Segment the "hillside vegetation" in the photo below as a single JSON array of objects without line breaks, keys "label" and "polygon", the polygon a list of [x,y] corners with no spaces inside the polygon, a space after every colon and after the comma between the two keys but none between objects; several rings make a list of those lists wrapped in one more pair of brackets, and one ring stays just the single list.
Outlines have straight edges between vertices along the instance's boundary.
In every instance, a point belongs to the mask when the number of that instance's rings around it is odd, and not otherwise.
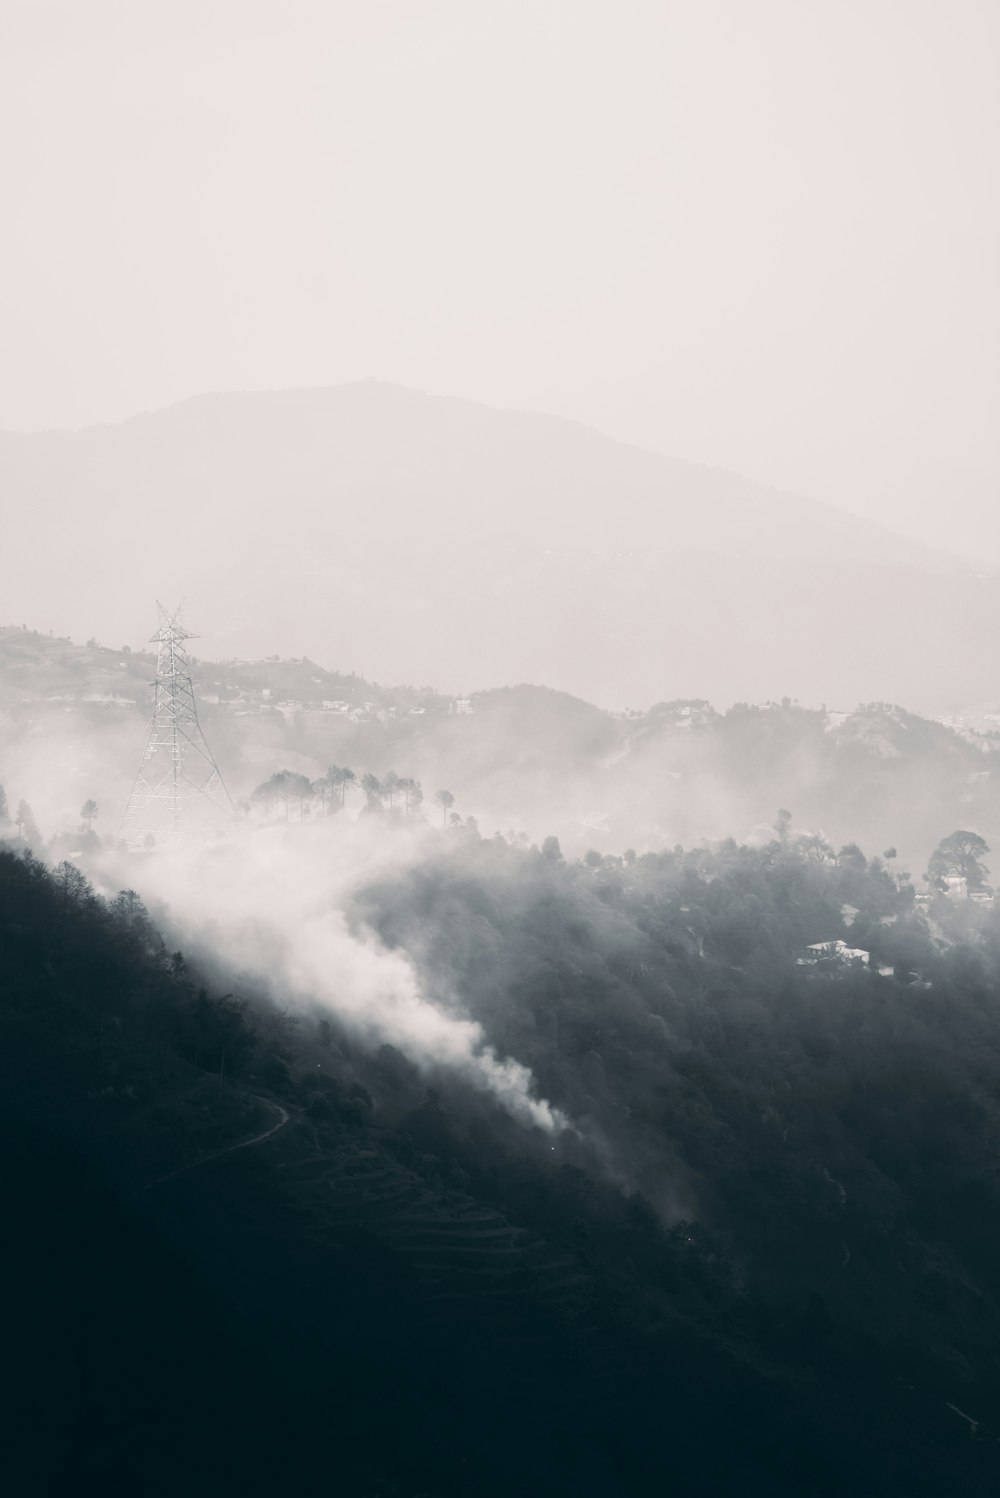
[{"label": "hillside vegetation", "polygon": [[[998,1479],[994,1415],[1000,1390],[1000,1193],[995,1160],[1000,1052],[1000,922],[992,910],[936,896],[925,909],[880,860],[795,837],[785,818],[766,844],[565,862],[554,839],[530,851],[459,828],[440,833],[422,862],[367,883],[349,914],[416,965],[427,992],[477,1018],[500,1054],[522,1061],[574,1127],[554,1135],[524,1127],[448,1068],[421,1072],[398,1048],[369,1049],[332,1005],[289,1013],[263,972],[221,985],[166,948],[134,893],[100,901],[78,869],[0,852],[0,1001],[3,1138],[16,1301],[9,1357],[22,1368],[9,1469],[31,1471],[36,1490],[64,1494],[334,1491],[370,1498],[526,1494],[924,1495],[993,1493]],[[842,937],[871,953],[870,968],[799,962],[809,945]]]}]

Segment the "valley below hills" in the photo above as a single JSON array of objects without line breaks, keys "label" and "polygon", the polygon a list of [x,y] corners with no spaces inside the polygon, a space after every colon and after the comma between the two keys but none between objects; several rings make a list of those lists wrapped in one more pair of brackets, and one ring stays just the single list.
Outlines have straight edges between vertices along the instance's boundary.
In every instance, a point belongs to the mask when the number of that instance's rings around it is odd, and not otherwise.
[{"label": "valley below hills", "polygon": [[[663,701],[643,710],[615,713],[550,688],[522,685],[451,697],[429,687],[385,687],[313,662],[271,658],[195,664],[201,721],[233,796],[251,818],[290,819],[341,814],[355,818],[366,803],[358,782],[367,771],[381,780],[393,773],[422,783],[426,817],[439,816],[432,797],[444,787],[455,796],[455,815],[472,816],[486,836],[498,831],[537,840],[559,836],[568,853],[646,851],[735,837],[753,842],[769,839],[778,807],[789,809],[797,831],[819,833],[836,846],[855,842],[873,855],[893,846],[901,864],[919,877],[934,846],[955,827],[972,827],[992,843],[1000,841],[1000,713],[987,706],[944,722],[880,701],[841,711],[800,705],[790,700],[738,703],[721,712],[703,699]],[[156,663],[153,655],[6,627],[0,630],[0,717],[5,745],[0,778],[12,802],[25,797],[46,836],[71,832],[84,799],[97,800],[101,836],[115,836],[143,746]],[[253,793],[280,771],[296,777],[297,797],[267,803]],[[319,794],[331,765],[356,772],[349,795]]]}]

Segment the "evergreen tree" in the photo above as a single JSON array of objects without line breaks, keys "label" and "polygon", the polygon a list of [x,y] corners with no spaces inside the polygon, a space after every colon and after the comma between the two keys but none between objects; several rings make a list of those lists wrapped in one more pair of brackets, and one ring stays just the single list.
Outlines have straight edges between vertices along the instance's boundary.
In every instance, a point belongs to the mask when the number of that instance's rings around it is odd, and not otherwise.
[{"label": "evergreen tree", "polygon": [[41,835],[29,804],[22,798],[18,805],[16,820],[19,838],[33,847],[41,842]]},{"label": "evergreen tree", "polygon": [[379,812],[383,810],[382,798],[383,794],[383,787],[378,778],[371,772],[366,772],[361,779],[361,785],[366,797],[366,811],[370,813]]},{"label": "evergreen tree", "polygon": [[435,803],[442,808],[442,826],[446,825],[448,812],[455,802],[455,797],[449,790],[438,790],[435,796]]}]

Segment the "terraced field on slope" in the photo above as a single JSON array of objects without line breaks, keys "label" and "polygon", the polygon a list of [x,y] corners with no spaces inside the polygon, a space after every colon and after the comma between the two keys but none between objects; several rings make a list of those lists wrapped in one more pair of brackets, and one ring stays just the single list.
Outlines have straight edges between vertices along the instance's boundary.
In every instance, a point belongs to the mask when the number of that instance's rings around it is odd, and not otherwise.
[{"label": "terraced field on slope", "polygon": [[437,1192],[377,1146],[351,1144],[341,1152],[287,1159],[282,1168],[285,1187],[336,1242],[339,1234],[365,1232],[402,1259],[431,1301],[498,1323],[507,1322],[526,1299],[561,1318],[577,1316],[586,1306],[590,1292],[589,1279],[567,1255],[550,1247],[542,1239],[510,1223],[500,1212],[458,1191]]}]

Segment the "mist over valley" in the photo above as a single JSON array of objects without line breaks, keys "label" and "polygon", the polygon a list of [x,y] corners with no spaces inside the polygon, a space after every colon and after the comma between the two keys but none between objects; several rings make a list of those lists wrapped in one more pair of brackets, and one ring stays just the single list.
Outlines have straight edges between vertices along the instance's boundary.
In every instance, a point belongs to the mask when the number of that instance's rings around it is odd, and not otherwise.
[{"label": "mist over valley", "polygon": [[[918,879],[935,845],[953,826],[972,824],[991,842],[1000,840],[1000,695],[939,721],[887,702],[862,703],[845,712],[784,701],[743,702],[720,710],[704,699],[656,702],[648,708],[614,713],[547,686],[508,686],[452,697],[428,687],[385,687],[299,659],[271,657],[255,661],[196,662],[199,713],[232,793],[254,825],[360,814],[372,803],[360,784],[365,773],[416,778],[426,795],[418,814],[435,821],[434,792],[445,787],[456,797],[456,814],[473,817],[485,835],[512,833],[534,842],[557,835],[570,853],[652,851],[733,837],[753,843],[769,838],[779,805],[791,809],[797,831],[823,834],[837,848],[853,842],[876,854],[890,845]],[[0,630],[0,707],[6,734],[4,775],[9,795],[27,798],[46,836],[60,835],[71,850],[81,801],[92,796],[102,810],[94,825],[103,837],[116,838],[148,722],[156,657],[147,651],[117,650],[8,626]],[[295,790],[264,791],[270,778],[285,772]],[[331,767],[354,771],[347,785],[329,776]],[[388,795],[378,798],[379,809],[391,810]]]},{"label": "mist over valley", "polygon": [[377,0],[99,0],[0,0],[0,531],[0,1285],[5,1367],[0,1473],[13,1498],[995,1498],[1000,1486],[1000,548],[999,11],[995,6],[718,0]]},{"label": "mist over valley", "polygon": [[[50,1492],[72,1491],[90,1471],[166,1493],[197,1451],[206,1490],[220,1479],[218,1432],[159,1388],[175,1354],[164,1326],[155,1365],[133,1347],[127,1286],[137,1274],[198,1275],[173,1317],[188,1339],[207,1314],[220,1325],[213,1363],[230,1399],[272,1422],[275,1437],[255,1456],[239,1441],[224,1466],[244,1484],[327,1480],[326,1442],[300,1436],[299,1415],[333,1386],[353,1413],[338,1437],[338,1471],[358,1495],[404,1492],[507,1492],[529,1443],[532,1491],[647,1493],[679,1471],[685,1491],[744,1479],[771,1492],[937,1491],[958,1472],[969,1491],[988,1491],[995,1310],[990,1139],[1000,945],[988,861],[997,813],[997,718],[988,704],[946,723],[878,702],[842,714],[783,701],[715,708],[701,698],[615,713],[546,686],[502,687],[453,698],[426,687],[382,687],[301,658],[195,662],[6,626],[0,633],[4,774],[0,961],[6,966],[4,1096],[15,1142],[9,1167],[25,1223],[13,1262],[34,1286],[52,1227],[41,1181],[84,1194],[74,1211],[121,1357],[94,1356],[105,1336],[80,1321],[72,1276],[55,1300],[38,1284],[70,1416],[43,1467]],[[197,779],[157,782],[183,820],[134,836],[123,813],[140,784],[154,679],[168,746],[173,702],[183,725],[189,668],[208,752],[224,774],[234,812],[222,835],[196,835]],[[520,1435],[491,1473],[483,1462],[501,1407]],[[295,1369],[283,1391],[238,1371],[248,1355]],[[144,1453],[161,1408],[178,1424],[156,1474]],[[649,1401],[666,1397],[686,1416],[664,1449]],[[707,1412],[725,1397],[734,1440],[708,1450]],[[428,1398],[459,1440],[427,1440]],[[101,1248],[110,1211],[129,1275]],[[388,1406],[402,1437],[380,1452],[377,1430]],[[30,1366],[34,1331],[26,1325],[15,1346]],[[955,1446],[956,1422],[973,1420],[973,1442]],[[161,610],[161,642],[180,618]],[[873,1403],[885,1425],[863,1434]],[[785,1444],[790,1410],[803,1435]],[[571,1455],[555,1431],[576,1431]]]}]

